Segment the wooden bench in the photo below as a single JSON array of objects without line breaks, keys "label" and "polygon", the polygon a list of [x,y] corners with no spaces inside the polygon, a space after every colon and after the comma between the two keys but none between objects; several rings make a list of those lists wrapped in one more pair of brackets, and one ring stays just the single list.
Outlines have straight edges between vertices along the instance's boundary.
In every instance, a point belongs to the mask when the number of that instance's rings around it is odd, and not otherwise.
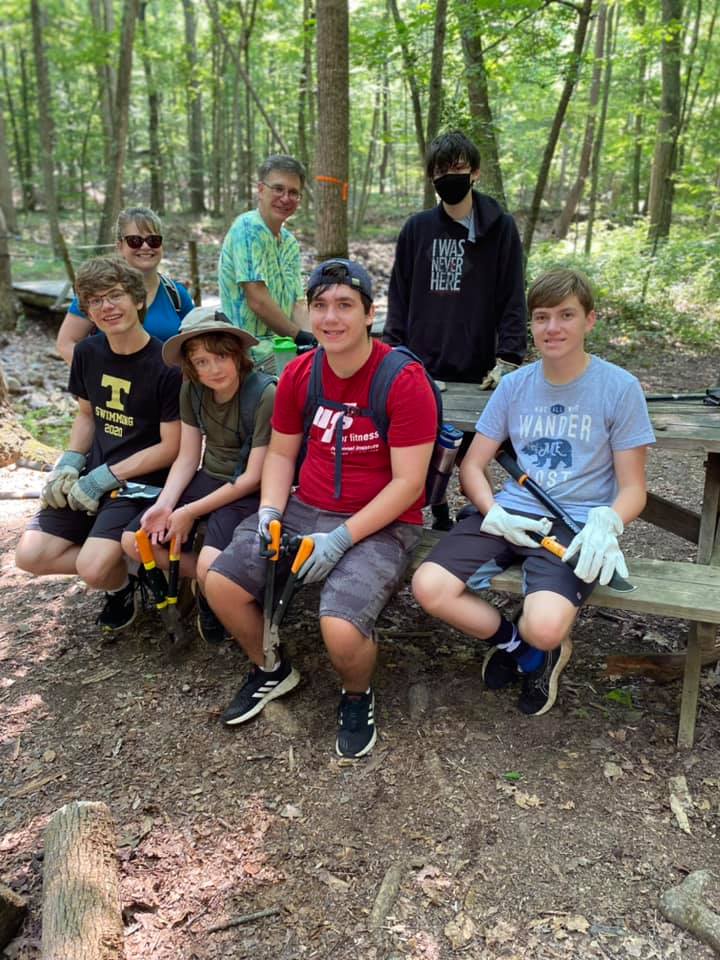
[{"label": "wooden bench", "polygon": [[[720,624],[720,567],[684,562],[656,560],[629,560],[629,581],[637,587],[632,593],[619,593],[598,585],[587,602],[588,605],[682,619],[698,623]],[[679,748],[689,748],[693,746],[699,689],[700,670],[702,657],[699,640],[694,632],[690,630],[685,663],[677,742]],[[518,564],[492,578],[491,590],[515,594],[522,594],[521,568]],[[410,572],[415,570],[443,534],[425,529],[421,541],[413,553]]]}]

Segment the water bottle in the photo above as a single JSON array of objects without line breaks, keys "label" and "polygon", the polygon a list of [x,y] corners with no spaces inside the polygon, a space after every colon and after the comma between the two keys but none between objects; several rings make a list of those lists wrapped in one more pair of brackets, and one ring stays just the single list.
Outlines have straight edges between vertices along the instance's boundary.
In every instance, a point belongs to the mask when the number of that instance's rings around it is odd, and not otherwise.
[{"label": "water bottle", "polygon": [[426,504],[431,505],[439,504],[443,500],[463,436],[463,432],[449,423],[443,423],[442,427],[435,444],[428,472],[426,487]]}]

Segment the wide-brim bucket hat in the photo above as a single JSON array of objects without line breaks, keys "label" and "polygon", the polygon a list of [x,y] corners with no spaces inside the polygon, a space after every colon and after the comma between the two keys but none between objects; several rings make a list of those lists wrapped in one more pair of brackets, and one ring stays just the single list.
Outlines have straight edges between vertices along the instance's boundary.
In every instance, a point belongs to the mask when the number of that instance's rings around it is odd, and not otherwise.
[{"label": "wide-brim bucket hat", "polygon": [[256,345],[260,342],[246,331],[233,325],[229,319],[223,312],[208,306],[194,307],[183,319],[180,326],[179,333],[168,339],[164,344],[162,350],[162,356],[165,363],[170,366],[180,366],[182,362],[182,346],[186,341],[195,337],[213,333],[221,333],[236,337],[244,348],[249,348]]}]

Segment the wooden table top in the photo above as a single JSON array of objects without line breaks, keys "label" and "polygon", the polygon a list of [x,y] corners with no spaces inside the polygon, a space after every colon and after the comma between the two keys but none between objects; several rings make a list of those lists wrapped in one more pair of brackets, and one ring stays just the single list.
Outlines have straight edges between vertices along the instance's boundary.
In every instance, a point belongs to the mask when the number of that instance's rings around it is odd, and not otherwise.
[{"label": "wooden table top", "polygon": [[[673,400],[649,403],[648,407],[655,432],[658,448],[713,452],[720,452],[720,406],[708,406],[699,401]],[[478,418],[491,395],[491,391],[484,391],[474,384],[448,383],[442,394],[445,419],[464,431],[473,432]]]}]

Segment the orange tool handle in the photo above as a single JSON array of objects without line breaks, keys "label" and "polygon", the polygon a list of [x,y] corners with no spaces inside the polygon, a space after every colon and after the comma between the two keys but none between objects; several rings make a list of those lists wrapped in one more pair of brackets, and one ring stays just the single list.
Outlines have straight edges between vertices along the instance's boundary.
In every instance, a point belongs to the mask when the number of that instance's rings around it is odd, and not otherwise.
[{"label": "orange tool handle", "polygon": [[555,537],[543,537],[539,542],[541,546],[559,558],[562,559],[567,549],[559,543]]},{"label": "orange tool handle", "polygon": [[280,555],[281,529],[281,522],[278,520],[271,520],[268,526],[270,537],[267,550],[270,556],[267,558],[273,562],[278,562]]},{"label": "orange tool handle", "polygon": [[314,540],[310,537],[303,537],[292,564],[291,569],[291,575],[297,575],[302,566],[311,555],[314,549]]},{"label": "orange tool handle", "polygon": [[181,545],[179,535],[174,535],[171,540],[169,551],[169,561],[172,562],[180,559],[181,553]]},{"label": "orange tool handle", "polygon": [[142,528],[134,533],[138,550],[141,560],[145,568],[149,570],[155,567],[156,565],[152,548],[148,535]]}]

